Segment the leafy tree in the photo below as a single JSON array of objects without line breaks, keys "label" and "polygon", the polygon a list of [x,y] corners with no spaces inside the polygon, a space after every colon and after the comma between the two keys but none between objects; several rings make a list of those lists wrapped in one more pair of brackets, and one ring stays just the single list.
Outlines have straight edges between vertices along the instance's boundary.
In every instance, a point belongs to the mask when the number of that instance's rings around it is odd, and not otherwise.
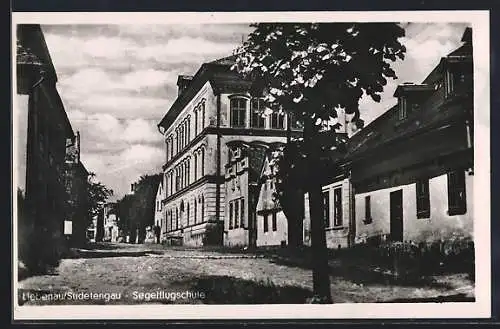
[{"label": "leafy tree", "polygon": [[162,178],[162,174],[155,174],[151,175],[142,175],[135,185],[134,194],[125,196],[120,200],[118,202],[118,215],[120,219],[122,229],[130,235],[131,241],[135,241],[137,229],[139,232],[139,243],[141,243],[145,240],[146,227],[154,224],[154,216],[156,195],[159,184]]},{"label": "leafy tree", "polygon": [[[359,100],[365,93],[378,103],[382,99],[380,95],[389,78],[396,79],[395,71],[391,67],[391,63],[403,58],[406,50],[399,40],[405,33],[403,28],[393,23],[259,23],[250,25],[255,28],[238,50],[236,62],[233,68],[254,82],[253,92],[264,96],[264,103],[273,111],[290,113],[295,119],[303,125],[303,137],[286,146],[288,150],[282,158],[288,158],[288,164],[283,162],[279,168],[290,172],[280,175],[289,181],[281,182],[281,187],[299,184],[309,195],[309,206],[311,218],[311,232],[313,255],[313,281],[315,300],[322,302],[332,302],[331,295],[325,231],[322,207],[322,160],[333,150],[341,148],[346,140],[334,132],[341,125],[337,120],[339,109],[343,109],[351,118],[354,123],[360,123]],[[299,171],[300,175],[289,171]]]},{"label": "leafy tree", "polygon": [[95,173],[90,172],[88,178],[88,201],[90,214],[92,218],[98,215],[103,208],[104,204],[106,203],[107,199],[113,195],[113,190],[108,188],[102,183],[97,181]]}]

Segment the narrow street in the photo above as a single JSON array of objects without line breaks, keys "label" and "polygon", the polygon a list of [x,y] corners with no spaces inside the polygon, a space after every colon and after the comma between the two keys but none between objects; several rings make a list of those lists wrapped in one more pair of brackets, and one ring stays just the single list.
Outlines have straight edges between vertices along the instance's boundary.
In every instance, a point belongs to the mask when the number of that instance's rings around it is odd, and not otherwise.
[{"label": "narrow street", "polygon": [[[211,304],[272,303],[307,303],[312,293],[312,275],[311,270],[290,264],[283,265],[274,258],[263,255],[178,248],[170,248],[157,245],[101,244],[90,250],[79,250],[73,257],[62,260],[56,272],[50,275],[29,277],[19,282],[19,304],[100,304],[183,303],[190,304],[207,303]],[[449,301],[472,300],[474,295],[474,285],[465,274],[451,274],[444,276],[434,277],[434,283],[426,285],[397,285],[381,282],[357,283],[337,275],[331,277],[332,295],[335,303],[429,301],[438,301],[442,299]],[[28,292],[38,298],[30,300]],[[54,293],[64,297],[53,298]],[[172,293],[179,293],[175,300]],[[42,300],[44,295],[53,297]]]}]

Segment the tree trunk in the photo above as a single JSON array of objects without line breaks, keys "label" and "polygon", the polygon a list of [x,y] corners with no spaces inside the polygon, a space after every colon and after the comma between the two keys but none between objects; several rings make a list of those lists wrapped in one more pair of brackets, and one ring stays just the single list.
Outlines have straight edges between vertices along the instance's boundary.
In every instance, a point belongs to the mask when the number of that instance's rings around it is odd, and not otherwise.
[{"label": "tree trunk", "polygon": [[318,144],[319,132],[319,128],[315,125],[314,118],[304,121],[304,134],[305,150],[307,150],[307,162],[308,182],[307,191],[309,195],[309,201],[311,233],[312,260],[313,274],[313,290],[315,303],[332,303],[330,284],[330,277],[328,261],[328,252],[326,244],[326,238],[325,225],[323,211],[322,188],[322,180],[321,173],[323,172],[320,159],[321,154],[321,150]]},{"label": "tree trunk", "polygon": [[312,184],[308,191],[309,195],[309,201],[311,228],[312,259],[313,271],[313,289],[314,295],[318,298],[320,303],[332,303],[332,300],[330,288],[330,281],[328,259],[328,252],[326,244],[325,225],[323,215],[322,187],[320,182]]},{"label": "tree trunk", "polygon": [[303,245],[303,228],[304,200],[304,196],[302,191],[296,191],[292,192],[290,191],[287,196],[280,201],[284,213],[287,219],[287,226],[288,246],[293,249],[297,248]]}]

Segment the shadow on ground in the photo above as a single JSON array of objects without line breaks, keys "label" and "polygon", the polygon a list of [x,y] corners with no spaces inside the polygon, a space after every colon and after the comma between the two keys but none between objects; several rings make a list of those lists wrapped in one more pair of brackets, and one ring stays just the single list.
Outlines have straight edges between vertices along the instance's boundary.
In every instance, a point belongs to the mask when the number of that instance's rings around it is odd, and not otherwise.
[{"label": "shadow on ground", "polygon": [[411,299],[402,298],[386,301],[383,303],[434,303],[457,302],[475,302],[475,297],[470,297],[463,294],[454,294],[456,295],[442,296],[435,297],[429,298],[409,298]]},{"label": "shadow on ground", "polygon": [[301,304],[306,303],[308,298],[312,297],[312,292],[305,288],[290,286],[278,286],[270,281],[257,281],[247,280],[226,276],[207,276],[209,277],[196,278],[182,282],[188,284],[193,291],[202,292],[206,295],[202,303],[209,304]]},{"label": "shadow on ground", "polygon": [[159,255],[163,252],[150,250],[142,251],[132,251],[110,250],[103,251],[101,250],[90,250],[74,249],[67,255],[63,258],[69,259],[90,258],[100,258],[123,257],[140,257],[147,256],[153,254]]}]

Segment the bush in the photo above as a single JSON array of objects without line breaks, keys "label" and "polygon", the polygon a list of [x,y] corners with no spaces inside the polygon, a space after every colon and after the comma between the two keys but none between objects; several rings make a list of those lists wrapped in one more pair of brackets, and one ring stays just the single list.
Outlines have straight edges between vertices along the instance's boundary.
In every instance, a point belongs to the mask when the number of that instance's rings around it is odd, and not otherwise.
[{"label": "bush", "polygon": [[438,241],[430,243],[396,242],[390,242],[381,244],[377,250],[375,263],[386,270],[390,271],[395,278],[416,279],[426,276],[439,274],[464,272],[473,275],[474,271],[474,243],[470,238],[458,237],[454,237],[445,241]]},{"label": "bush", "polygon": [[20,250],[19,257],[26,267],[28,275],[35,275],[46,274],[58,266],[65,250],[64,247],[64,241],[47,230],[45,229],[33,229],[30,233],[25,235],[25,240],[19,243],[23,246]]}]

